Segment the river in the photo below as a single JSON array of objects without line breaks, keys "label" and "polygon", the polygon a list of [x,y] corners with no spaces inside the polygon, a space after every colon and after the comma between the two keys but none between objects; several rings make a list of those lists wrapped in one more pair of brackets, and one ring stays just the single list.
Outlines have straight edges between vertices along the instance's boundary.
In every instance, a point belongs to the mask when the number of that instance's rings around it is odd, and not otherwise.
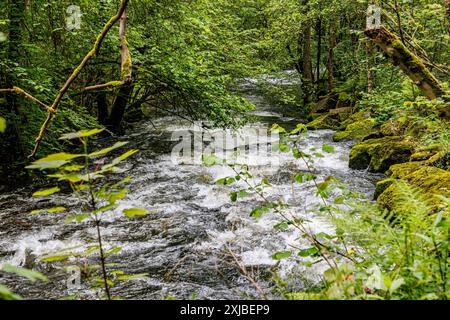
[{"label": "river", "polygon": [[[129,186],[129,194],[115,211],[107,214],[102,229],[106,246],[120,246],[123,252],[111,257],[110,262],[118,263],[115,269],[122,269],[129,273],[148,273],[148,278],[122,282],[113,289],[113,294],[126,299],[161,299],[172,297],[179,299],[222,299],[261,298],[261,290],[270,298],[279,298],[274,287],[272,272],[290,280],[290,289],[297,290],[317,281],[325,266],[319,263],[310,268],[303,266],[299,257],[278,261],[271,259],[273,253],[288,249],[290,244],[305,245],[294,228],[281,231],[273,227],[281,218],[274,213],[268,213],[256,221],[248,215],[261,201],[252,196],[231,203],[229,195],[231,187],[218,185],[214,182],[233,173],[228,166],[207,166],[188,164],[176,164],[172,161],[170,151],[177,142],[172,137],[174,132],[193,130],[191,124],[173,117],[164,117],[139,123],[120,140],[130,141],[130,147],[140,148],[140,152],[125,165],[126,174],[134,177]],[[60,264],[48,264],[38,261],[39,256],[60,249],[95,243],[95,230],[90,223],[64,224],[67,213],[30,215],[31,210],[52,205],[61,205],[74,210],[79,209],[79,199],[69,195],[58,196],[46,201],[32,198],[30,190],[24,189],[0,195],[0,264],[6,262],[33,268],[47,275],[51,281],[44,283],[31,283],[14,276],[6,276],[0,280],[25,298],[55,299],[76,293],[87,299],[95,298],[97,294],[82,283],[81,288],[67,290],[67,275]],[[249,156],[247,160],[256,181],[267,178],[273,186],[267,192],[270,199],[282,199],[290,205],[290,213],[309,220],[308,226],[313,232],[332,231],[326,217],[311,210],[319,203],[312,183],[294,184],[291,176],[307,168],[288,154],[277,153],[270,159],[264,159],[259,155]],[[315,157],[314,170],[320,180],[332,175],[349,184],[350,188],[372,197],[374,190],[374,181],[379,180],[380,176],[347,168],[350,142],[332,142],[332,130],[311,131],[301,145],[306,150],[321,150],[324,143],[334,146],[334,153],[323,153],[323,157]],[[257,129],[267,131],[273,122],[292,127],[298,120],[284,115],[265,101],[260,95],[247,89],[247,96],[257,107],[253,114],[258,119],[240,130],[242,136]],[[130,220],[120,214],[121,210],[130,207],[144,207],[150,211],[150,215]],[[275,159],[279,166],[271,165]],[[242,267],[246,270],[247,275],[242,274]],[[248,280],[250,276],[257,285]]]}]

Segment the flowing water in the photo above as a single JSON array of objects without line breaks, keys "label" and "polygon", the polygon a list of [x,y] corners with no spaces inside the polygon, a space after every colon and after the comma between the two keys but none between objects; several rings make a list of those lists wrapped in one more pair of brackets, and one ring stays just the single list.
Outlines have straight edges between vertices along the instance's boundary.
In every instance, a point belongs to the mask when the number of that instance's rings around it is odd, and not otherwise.
[{"label": "flowing water", "polygon": [[[122,282],[113,290],[113,294],[129,299],[160,299],[170,297],[181,299],[195,296],[199,299],[232,299],[261,297],[261,289],[270,297],[277,298],[276,293],[270,292],[274,285],[272,274],[276,272],[283,277],[291,277],[297,281],[290,281],[293,291],[315,281],[325,266],[320,263],[311,268],[303,267],[301,257],[279,261],[271,259],[272,253],[289,249],[291,244],[307,246],[293,227],[281,232],[273,227],[281,218],[274,213],[268,213],[257,221],[248,214],[262,202],[254,195],[231,203],[229,193],[234,187],[217,185],[215,180],[234,174],[228,166],[205,167],[201,165],[173,163],[170,150],[178,142],[171,136],[175,132],[196,130],[189,124],[171,116],[140,123],[120,140],[130,141],[130,146],[142,150],[125,165],[126,174],[134,177],[129,186],[129,194],[115,211],[105,217],[102,230],[106,247],[119,246],[123,251],[111,257],[110,262],[117,263],[116,269],[121,269],[131,274],[147,272],[148,278]],[[61,249],[95,243],[96,232],[91,223],[63,224],[66,213],[29,215],[32,210],[58,205],[62,205],[75,211],[80,209],[80,200],[71,195],[42,200],[31,198],[29,189],[0,195],[0,264],[6,262],[39,270],[50,278],[49,283],[30,283],[15,276],[5,275],[0,281],[27,298],[53,299],[77,293],[86,298],[92,298],[96,295],[82,283],[81,288],[67,290],[68,276],[60,264],[47,264],[39,261],[38,256]],[[267,158],[250,154],[246,158],[256,182],[266,177],[273,186],[267,190],[269,200],[281,199],[289,204],[288,214],[308,219],[308,227],[314,232],[333,232],[325,216],[313,210],[319,202],[313,183],[293,184],[292,174],[307,170],[305,166],[287,154],[278,153]],[[334,145],[335,151],[314,159],[314,171],[320,180],[332,175],[348,183],[351,189],[366,194],[370,199],[374,191],[374,182],[380,177],[363,171],[348,169],[349,142],[332,143],[333,130],[311,131],[301,146],[306,150],[321,150],[323,144]],[[295,125],[300,120],[286,117],[264,101],[262,97],[247,90],[249,99],[256,104],[256,121],[239,131],[242,136],[251,135],[255,129],[266,130],[275,122],[288,127]],[[151,212],[148,216],[129,219],[120,214],[121,210],[132,207],[145,207]]]}]

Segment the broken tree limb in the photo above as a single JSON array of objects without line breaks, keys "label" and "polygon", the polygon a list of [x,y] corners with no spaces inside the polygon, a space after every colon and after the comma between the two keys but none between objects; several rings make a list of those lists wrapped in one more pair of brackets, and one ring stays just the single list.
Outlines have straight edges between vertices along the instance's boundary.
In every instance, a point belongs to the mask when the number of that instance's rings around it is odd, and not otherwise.
[{"label": "broken tree limb", "polygon": [[93,47],[89,52],[84,58],[80,64],[73,72],[71,76],[69,77],[51,106],[48,111],[48,115],[47,118],[43,124],[37,137],[36,140],[35,146],[30,157],[34,157],[38,151],[46,130],[54,116],[59,105],[62,99],[67,92],[69,88],[74,81],[92,58],[97,55],[99,51],[104,39],[115,23],[119,21],[125,11],[128,4],[130,0],[121,0],[120,6],[116,15],[111,18],[106,24],[99,35],[98,35],[95,43]]},{"label": "broken tree limb", "polygon": [[439,82],[425,65],[423,61],[409,50],[402,42],[400,38],[383,27],[379,29],[367,30],[364,33],[390,57],[394,64],[399,66],[404,73],[412,80],[414,84],[418,86],[425,96],[432,100],[445,95],[445,91]]},{"label": "broken tree limb", "polygon": [[14,88],[6,89],[0,89],[0,93],[14,93],[22,96],[36,104],[44,110],[47,111],[49,111],[50,107],[43,103],[39,100],[24,90],[18,87],[14,86],[12,87]]},{"label": "broken tree limb", "polygon": [[98,91],[115,89],[116,88],[124,85],[126,83],[123,81],[112,81],[107,83],[86,87],[82,90],[85,91]]}]

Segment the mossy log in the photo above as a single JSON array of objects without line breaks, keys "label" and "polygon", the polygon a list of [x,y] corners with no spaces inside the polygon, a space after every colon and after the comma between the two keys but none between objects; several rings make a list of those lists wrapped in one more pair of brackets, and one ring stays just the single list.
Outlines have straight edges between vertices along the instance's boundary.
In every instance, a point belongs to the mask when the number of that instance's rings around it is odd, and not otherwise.
[{"label": "mossy log", "polygon": [[412,80],[414,84],[418,86],[425,96],[432,100],[445,95],[445,91],[439,82],[425,65],[423,61],[408,49],[402,42],[400,38],[383,27],[379,29],[367,30],[364,33],[390,57],[394,64],[399,66],[404,73]]}]

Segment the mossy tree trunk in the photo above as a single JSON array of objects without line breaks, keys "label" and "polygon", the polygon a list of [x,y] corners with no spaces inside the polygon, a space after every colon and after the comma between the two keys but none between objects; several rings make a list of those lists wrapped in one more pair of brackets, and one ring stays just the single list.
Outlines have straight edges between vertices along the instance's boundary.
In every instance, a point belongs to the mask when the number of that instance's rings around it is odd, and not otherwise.
[{"label": "mossy tree trunk", "polygon": [[364,33],[390,57],[394,64],[399,66],[404,73],[412,80],[414,84],[418,86],[425,96],[432,100],[445,95],[445,91],[442,87],[439,82],[425,65],[422,60],[410,51],[402,42],[400,38],[383,27],[379,29],[367,30]]},{"label": "mossy tree trunk", "polygon": [[125,9],[120,20],[119,34],[121,53],[121,73],[123,84],[119,89],[111,110],[107,125],[112,130],[116,132],[120,131],[120,126],[133,90],[132,64],[132,60],[126,36],[127,13]]}]

